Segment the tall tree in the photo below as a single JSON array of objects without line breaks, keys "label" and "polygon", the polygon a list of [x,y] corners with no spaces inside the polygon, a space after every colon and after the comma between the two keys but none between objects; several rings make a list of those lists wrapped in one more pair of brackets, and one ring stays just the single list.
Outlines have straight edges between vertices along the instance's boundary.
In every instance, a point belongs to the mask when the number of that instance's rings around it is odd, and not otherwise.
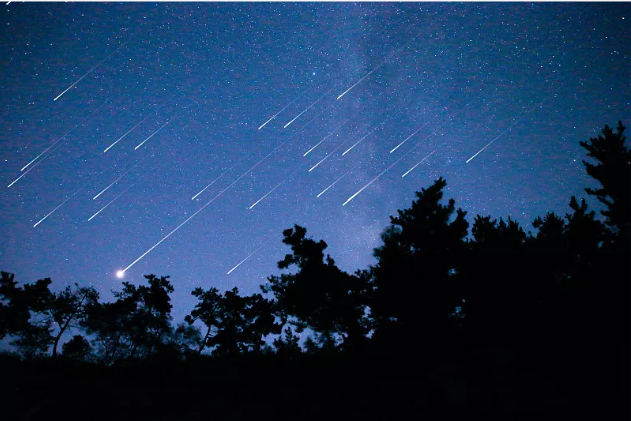
[{"label": "tall tree", "polygon": [[4,271],[0,273],[0,340],[9,334],[15,334],[27,328],[30,315],[28,304],[23,298],[23,292],[22,288],[17,286],[17,281],[13,280],[15,275]]},{"label": "tall tree", "polygon": [[99,293],[92,287],[81,287],[76,283],[74,288],[68,287],[57,293],[51,293],[44,308],[40,311],[53,323],[51,323],[55,328],[52,338],[52,356],[56,358],[59,341],[68,329],[79,327],[86,314],[86,307],[91,303],[98,301]]},{"label": "tall tree", "polygon": [[374,254],[378,261],[372,269],[375,288],[372,311],[378,326],[376,337],[391,328],[406,335],[418,335],[427,339],[444,330],[452,322],[449,316],[462,302],[462,292],[458,285],[462,260],[466,247],[468,223],[465,219],[466,212],[455,208],[455,201],[451,198],[446,206],[441,203],[446,182],[440,177],[433,185],[416,193],[417,198],[408,209],[398,210],[398,216],[390,218],[391,222],[382,235],[383,245],[375,249]]},{"label": "tall tree", "polygon": [[278,334],[281,332],[282,324],[276,322],[275,311],[275,303],[271,300],[266,299],[260,294],[254,294],[246,296],[243,309],[243,319],[246,322],[243,331],[242,347],[245,351],[262,352],[266,346],[264,338],[271,334]]},{"label": "tall tree", "polygon": [[89,342],[86,338],[81,335],[74,335],[72,339],[62,345],[62,355],[66,358],[74,360],[82,361],[86,361],[89,359],[92,352],[92,348]]},{"label": "tall tree", "polygon": [[243,349],[241,345],[245,335],[247,321],[244,314],[244,310],[246,305],[246,299],[240,295],[236,287],[231,290],[226,291],[220,301],[217,331],[212,337],[208,339],[208,346],[216,348],[212,351],[214,355],[238,355]]},{"label": "tall tree", "polygon": [[588,156],[596,161],[596,165],[583,161],[588,174],[600,183],[601,187],[596,189],[586,188],[587,193],[596,197],[607,208],[601,212],[606,218],[605,224],[613,231],[602,244],[602,253],[598,267],[599,283],[591,283],[589,296],[585,300],[591,309],[597,310],[591,312],[591,320],[598,325],[592,328],[595,334],[602,335],[605,330],[616,334],[600,337],[602,341],[614,339],[629,348],[630,344],[628,332],[631,328],[631,305],[629,298],[631,294],[631,265],[629,257],[631,253],[631,151],[625,143],[626,139],[624,135],[625,127],[620,120],[616,132],[605,125],[601,135],[586,142],[579,142],[588,152]]},{"label": "tall tree", "polygon": [[524,316],[527,289],[532,288],[531,279],[524,274],[526,234],[517,222],[509,217],[505,222],[502,218],[498,221],[489,216],[485,217],[477,215],[472,226],[472,240],[469,244],[469,250],[463,270],[463,293],[464,297],[463,310],[465,325],[477,338],[485,342],[498,340],[505,341],[516,329],[520,319]]},{"label": "tall tree", "polygon": [[197,354],[197,349],[202,339],[200,330],[195,326],[190,325],[187,323],[179,323],[173,333],[167,345],[174,350],[174,352],[177,356],[187,358]]},{"label": "tall tree", "polygon": [[259,294],[244,297],[240,296],[237,288],[225,292],[222,297],[215,287],[205,291],[201,288],[197,288],[191,293],[200,300],[191,313],[185,320],[192,325],[196,320],[200,320],[206,327],[204,337],[200,342],[197,353],[201,354],[205,347],[215,347],[213,354],[220,355],[234,355],[248,351],[260,352],[265,345],[264,338],[268,334],[280,332],[280,325],[276,324],[273,309],[273,304]]},{"label": "tall tree", "polygon": [[366,290],[363,278],[345,273],[337,267],[333,259],[328,255],[324,255],[327,244],[321,240],[317,242],[306,237],[306,229],[297,225],[283,232],[283,242],[291,247],[292,254],[287,254],[283,260],[277,263],[280,269],[287,269],[293,266],[297,267],[297,272],[268,277],[268,283],[261,287],[264,293],[272,292],[281,312],[294,319],[293,323],[300,329],[308,327],[317,332],[323,346],[334,347],[337,341],[334,336],[339,335],[346,345],[359,342],[364,338],[366,333],[364,312],[366,305],[363,298]]},{"label": "tall tree", "polygon": [[145,275],[148,285],[136,286],[124,281],[122,291],[113,293],[117,301],[110,303],[94,303],[87,307],[87,318],[83,324],[88,333],[94,334],[101,346],[102,356],[104,363],[110,364],[124,354],[128,358],[147,358],[162,344],[170,337],[172,330],[170,323],[172,306],[170,296],[174,289],[167,277],[158,277],[154,275]]},{"label": "tall tree", "polygon": [[87,304],[98,299],[98,293],[91,287],[79,287],[77,283],[73,289],[69,286],[59,292],[54,292],[49,289],[52,282],[49,278],[39,280],[33,284],[26,284],[19,288],[14,280],[13,275],[3,272],[0,282],[0,296],[5,303],[0,302],[0,333],[3,337],[7,332],[17,337],[14,344],[24,351],[25,355],[33,355],[43,353],[52,345],[52,357],[57,356],[58,345],[63,335],[71,328],[79,326],[81,320],[85,315],[85,309]]},{"label": "tall tree", "polygon": [[22,288],[17,287],[13,289],[12,293],[15,294],[11,297],[12,307],[26,311],[29,317],[25,325],[22,320],[20,322],[19,329],[12,334],[15,338],[12,344],[16,346],[24,356],[29,357],[40,356],[46,353],[53,341],[52,333],[54,329],[54,322],[46,313],[51,307],[51,303],[53,295],[49,288],[51,282],[50,278],[45,278],[37,281],[33,284],[25,283]]},{"label": "tall tree", "polygon": [[625,126],[619,121],[616,133],[606,124],[601,134],[585,143],[581,140],[580,145],[588,151],[588,157],[595,159],[598,163],[595,165],[586,161],[582,161],[589,175],[601,184],[601,188],[596,189],[586,188],[587,193],[594,196],[608,208],[601,213],[607,218],[606,223],[618,231],[622,241],[628,244],[631,239],[631,151],[625,144],[626,137],[624,135]]},{"label": "tall tree", "polygon": [[190,314],[185,317],[186,322],[191,326],[196,320],[200,320],[205,325],[206,330],[199,344],[197,354],[200,355],[208,344],[209,339],[216,334],[219,327],[221,310],[221,296],[217,288],[213,287],[206,291],[199,287],[193,290],[191,294],[199,300]]},{"label": "tall tree", "polygon": [[86,307],[87,317],[82,321],[82,325],[88,334],[94,335],[101,361],[105,365],[109,365],[124,355],[129,353],[131,345],[127,339],[132,323],[132,315],[137,305],[135,297],[127,296],[126,297],[118,296],[116,301],[109,303],[92,303]]}]

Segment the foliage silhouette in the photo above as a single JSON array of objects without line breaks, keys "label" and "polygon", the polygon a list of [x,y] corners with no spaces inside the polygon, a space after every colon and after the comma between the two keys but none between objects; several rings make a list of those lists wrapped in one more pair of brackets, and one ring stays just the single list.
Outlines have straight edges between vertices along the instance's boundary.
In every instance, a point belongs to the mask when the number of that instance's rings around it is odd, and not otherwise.
[{"label": "foliage silhouette", "polygon": [[391,223],[382,235],[383,245],[375,249],[374,254],[378,261],[372,269],[374,289],[371,311],[376,323],[375,340],[383,336],[392,340],[392,333],[402,341],[407,334],[417,337],[424,343],[435,341],[438,336],[448,335],[455,320],[450,316],[456,308],[462,306],[462,293],[459,287],[461,266],[465,254],[468,223],[465,219],[466,212],[455,208],[455,201],[451,198],[446,206],[441,203],[445,181],[440,177],[433,185],[416,193],[417,198],[409,209],[399,210],[397,217],[390,217]]},{"label": "foliage silhouette", "polygon": [[92,303],[86,307],[86,318],[83,324],[88,334],[95,335],[103,362],[107,366],[120,358],[147,358],[171,336],[172,328],[170,324],[172,307],[169,294],[175,290],[166,277],[159,278],[154,275],[145,275],[149,286],[142,285],[137,287],[127,282],[123,282],[123,291],[113,293],[117,300],[112,303]]},{"label": "foliage silhouette", "polygon": [[26,284],[21,288],[17,287],[12,275],[3,272],[0,293],[9,304],[0,306],[0,334],[12,333],[16,338],[13,343],[27,356],[43,355],[52,345],[52,357],[56,357],[60,339],[69,329],[78,327],[85,315],[85,311],[87,304],[98,301],[98,294],[93,287],[80,287],[76,283],[73,289],[69,286],[59,292],[52,292],[49,288],[52,281],[48,278],[38,281],[34,284]]},{"label": "foliage silhouette", "polygon": [[526,235],[517,222],[510,219],[493,220],[490,216],[484,217],[477,215],[472,226],[472,240],[469,245],[469,252],[466,257],[463,273],[463,311],[465,315],[467,329],[484,340],[492,342],[509,340],[527,309],[528,298],[525,290],[532,286],[524,272],[516,272],[515,268],[523,268],[526,264]]},{"label": "foliage silhouette", "polygon": [[16,334],[27,328],[30,316],[28,303],[23,298],[23,289],[17,286],[17,281],[13,280],[15,275],[4,271],[0,273],[0,340],[9,334]]},{"label": "foliage silhouette", "polygon": [[[446,181],[441,178],[419,192],[409,208],[396,211],[382,235],[382,244],[374,250],[376,265],[350,274],[342,271],[325,251],[328,244],[307,237],[307,229],[297,225],[283,232],[283,243],[292,250],[277,265],[284,273],[270,276],[258,293],[243,297],[236,288],[221,293],[217,288],[195,288],[191,293],[198,301],[183,323],[173,326],[171,296],[175,289],[166,276],[145,275],[146,285],[124,283],[111,302],[101,302],[94,288],[74,286],[53,293],[50,279],[18,285],[12,273],[0,273],[0,339],[9,337],[21,356],[0,355],[0,372],[12,379],[0,386],[0,396],[30,404],[56,392],[57,382],[69,382],[60,394],[77,382],[92,382],[99,391],[78,399],[81,419],[89,408],[80,406],[96,397],[112,402],[131,400],[128,390],[115,397],[109,394],[142,378],[141,390],[164,406],[174,389],[183,390],[178,411],[193,406],[195,398],[204,404],[199,414],[207,415],[209,398],[216,416],[228,419],[241,408],[223,397],[248,394],[266,405],[285,395],[290,404],[273,416],[294,419],[307,395],[319,409],[315,418],[329,417],[340,408],[353,408],[340,418],[386,419],[404,417],[390,404],[426,396],[425,418],[473,419],[490,418],[537,418],[542,413],[568,418],[585,416],[579,402],[590,402],[595,415],[612,406],[609,414],[628,413],[623,396],[629,396],[629,381],[619,373],[628,373],[630,345],[631,241],[631,157],[620,121],[616,133],[606,125],[602,135],[581,144],[598,164],[585,163],[587,172],[602,187],[585,191],[604,205],[602,221],[584,200],[570,197],[568,214],[547,213],[532,220],[533,233],[526,233],[516,220],[476,215],[470,231],[465,212],[452,199],[443,200]],[[176,418],[162,413],[162,406],[152,404],[138,412],[153,419]],[[521,399],[519,407],[505,413],[498,410],[497,401],[508,406]],[[56,357],[60,345],[63,358],[40,359],[48,352]],[[537,395],[539,389],[555,390],[548,398]],[[537,398],[540,406],[524,413]],[[64,343],[65,334],[81,332]],[[135,406],[129,402],[116,416]],[[372,406],[386,401],[382,412]],[[363,404],[353,406],[349,395]],[[545,380],[527,376],[538,372]],[[38,416],[51,418],[43,409]]]},{"label": "foliage silhouette", "polygon": [[362,298],[366,293],[366,285],[362,283],[362,278],[356,275],[350,275],[340,270],[329,255],[325,257],[323,252],[327,246],[323,240],[317,242],[306,237],[306,229],[297,225],[293,228],[283,231],[283,242],[291,247],[293,254],[287,254],[283,260],[277,263],[280,270],[295,266],[299,269],[295,274],[284,274],[268,277],[268,284],[261,286],[263,293],[272,292],[281,311],[285,314],[285,318],[294,317],[293,323],[299,330],[308,327],[318,334],[319,343],[325,348],[334,349],[337,345],[337,334],[341,337],[344,346],[348,347],[363,341],[366,332],[365,305]]},{"label": "foliage silhouette", "polygon": [[273,312],[273,304],[260,294],[255,294],[245,297],[240,296],[237,288],[225,292],[223,296],[214,287],[206,291],[198,287],[191,293],[199,300],[191,314],[186,316],[186,321],[191,325],[198,319],[207,327],[203,339],[199,343],[197,354],[201,354],[205,347],[216,347],[212,352],[216,355],[234,355],[245,352],[261,352],[265,346],[264,337],[273,333],[279,333],[281,326],[276,324]]},{"label": "foliage silhouette", "polygon": [[72,339],[62,345],[62,355],[66,358],[81,361],[87,361],[90,357],[93,351],[92,347],[89,342],[84,336],[80,335],[75,335]]},{"label": "foliage silhouette", "polygon": [[606,223],[618,230],[623,241],[629,241],[631,230],[631,150],[624,144],[626,139],[624,135],[625,127],[620,120],[616,133],[606,124],[601,136],[592,138],[587,142],[580,141],[580,145],[588,151],[588,156],[599,162],[595,165],[583,160],[587,173],[601,184],[601,188],[596,189],[586,188],[587,193],[594,196],[608,208],[601,213],[607,218]]}]

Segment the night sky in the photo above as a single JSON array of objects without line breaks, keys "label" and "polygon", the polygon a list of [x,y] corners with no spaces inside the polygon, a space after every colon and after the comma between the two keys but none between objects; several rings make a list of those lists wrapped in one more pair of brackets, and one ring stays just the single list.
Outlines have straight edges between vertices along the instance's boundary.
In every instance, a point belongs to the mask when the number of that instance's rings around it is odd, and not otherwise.
[{"label": "night sky", "polygon": [[470,223],[476,214],[514,217],[529,230],[531,220],[549,210],[566,214],[570,195],[586,196],[582,188],[594,185],[581,164],[586,152],[577,143],[597,135],[605,124],[628,123],[631,110],[629,93],[631,45],[629,4],[423,3],[221,3],[35,4],[15,3],[1,5],[0,224],[0,269],[15,273],[19,283],[50,277],[56,290],[76,282],[97,287],[105,301],[124,281],[144,283],[143,274],[171,275],[175,318],[180,319],[194,306],[190,291],[195,287],[227,289],[237,286],[245,295],[255,292],[268,275],[280,273],[275,264],[290,250],[281,243],[282,230],[297,224],[307,227],[309,236],[327,241],[330,254],[345,271],[367,268],[391,214],[410,205],[415,192],[442,176],[449,182],[445,193],[467,212]]}]

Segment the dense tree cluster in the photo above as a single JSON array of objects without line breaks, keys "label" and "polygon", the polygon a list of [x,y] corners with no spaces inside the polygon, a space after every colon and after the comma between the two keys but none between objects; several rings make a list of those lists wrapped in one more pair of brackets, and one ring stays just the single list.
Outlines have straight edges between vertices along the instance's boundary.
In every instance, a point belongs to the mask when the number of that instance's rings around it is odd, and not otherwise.
[{"label": "dense tree cluster", "polygon": [[146,276],[146,286],[124,282],[114,301],[102,303],[93,287],[68,287],[58,292],[50,291],[50,278],[19,286],[13,275],[2,271],[0,282],[0,339],[8,336],[21,355],[27,358],[49,354],[56,358],[60,348],[66,358],[112,364],[128,360],[145,360],[153,357],[194,358],[206,350],[221,356],[276,353],[287,358],[305,352],[352,352],[369,349],[402,349],[413,341],[426,349],[441,343],[465,343],[557,344],[595,341],[602,347],[625,345],[629,340],[629,305],[631,278],[631,150],[626,146],[622,122],[615,131],[605,125],[602,135],[581,143],[594,162],[584,162],[587,172],[601,187],[585,190],[603,204],[602,218],[582,200],[572,197],[569,203],[571,212],[563,216],[551,213],[533,220],[534,233],[526,233],[516,220],[477,215],[470,226],[463,209],[457,209],[453,199],[443,202],[446,181],[441,178],[419,192],[409,208],[398,211],[382,235],[382,245],[375,249],[376,265],[351,275],[339,269],[330,255],[325,255],[326,243],[308,238],[306,229],[297,225],[283,232],[283,242],[292,250],[277,266],[286,272],[269,277],[260,294],[242,296],[236,288],[222,293],[215,288],[191,291],[198,302],[182,324],[172,325],[170,294],[175,290],[167,277]]}]

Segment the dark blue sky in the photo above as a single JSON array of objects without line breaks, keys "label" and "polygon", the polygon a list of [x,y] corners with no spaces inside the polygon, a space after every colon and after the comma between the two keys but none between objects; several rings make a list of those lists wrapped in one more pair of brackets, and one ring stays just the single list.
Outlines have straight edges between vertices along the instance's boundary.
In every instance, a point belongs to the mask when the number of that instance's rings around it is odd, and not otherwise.
[{"label": "dark blue sky", "polygon": [[[176,319],[192,308],[191,290],[196,287],[240,288],[244,293],[253,293],[268,275],[280,272],[275,265],[288,250],[281,244],[282,230],[296,224],[306,226],[310,236],[327,241],[331,255],[347,272],[367,267],[390,214],[410,205],[415,193],[442,175],[448,180],[447,194],[470,215],[512,216],[525,225],[549,209],[565,214],[570,195],[586,196],[582,189],[593,184],[580,161],[586,156],[577,143],[596,135],[604,125],[629,120],[630,28],[629,4],[423,3],[219,3],[37,4],[11,3],[1,11],[0,218],[1,226],[0,269],[13,272],[21,283],[51,276],[55,289],[75,282],[95,285],[106,299],[121,285],[115,271],[127,268],[124,280],[141,283],[143,274],[172,275]],[[226,273],[257,249],[256,253],[230,273]],[[346,201],[373,180],[354,200]]]}]

